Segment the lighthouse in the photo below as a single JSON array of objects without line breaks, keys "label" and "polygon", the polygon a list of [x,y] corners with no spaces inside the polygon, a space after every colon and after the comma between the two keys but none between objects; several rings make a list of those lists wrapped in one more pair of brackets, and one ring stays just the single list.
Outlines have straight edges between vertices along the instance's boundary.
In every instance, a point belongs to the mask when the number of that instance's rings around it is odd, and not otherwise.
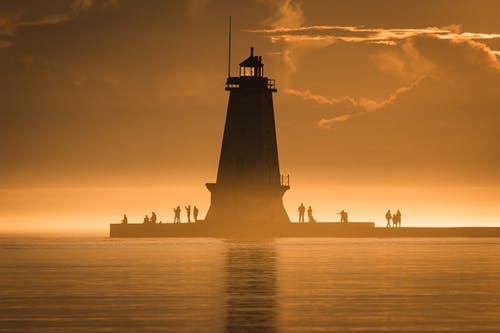
[{"label": "lighthouse", "polygon": [[277,92],[275,80],[265,77],[262,57],[254,55],[253,46],[248,58],[239,64],[239,76],[233,78],[228,74],[225,90],[230,92],[216,182],[205,184],[212,195],[210,205],[205,221],[214,227],[219,226],[225,230],[277,230],[290,222],[282,201],[283,195],[289,188],[289,178],[281,176],[280,172],[273,103],[273,93]]}]

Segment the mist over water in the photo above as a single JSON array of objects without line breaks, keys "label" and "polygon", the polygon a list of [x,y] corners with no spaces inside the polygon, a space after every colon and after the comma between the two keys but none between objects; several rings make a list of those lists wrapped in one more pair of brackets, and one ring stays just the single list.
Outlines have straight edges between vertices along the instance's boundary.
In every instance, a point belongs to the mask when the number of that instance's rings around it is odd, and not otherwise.
[{"label": "mist over water", "polygon": [[500,239],[302,239],[284,239],[252,241],[209,239],[111,239],[104,237],[2,237],[0,241],[0,332],[302,332],[346,331],[375,332],[412,332],[441,331],[464,332],[500,332],[500,282]]}]

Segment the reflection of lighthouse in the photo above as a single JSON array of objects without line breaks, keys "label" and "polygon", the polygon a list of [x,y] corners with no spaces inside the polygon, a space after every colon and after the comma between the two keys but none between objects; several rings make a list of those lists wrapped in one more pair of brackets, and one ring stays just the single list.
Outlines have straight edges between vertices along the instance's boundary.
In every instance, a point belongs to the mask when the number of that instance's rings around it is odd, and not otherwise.
[{"label": "reflection of lighthouse", "polygon": [[228,77],[226,84],[226,90],[230,92],[220,159],[216,183],[208,183],[207,187],[211,193],[211,205],[205,220],[211,224],[220,224],[228,227],[233,226],[237,227],[264,224],[270,228],[290,221],[283,206],[282,199],[284,192],[289,189],[288,180],[283,185],[280,173],[276,137],[272,93],[277,91],[273,80],[263,76],[263,70],[262,57],[253,55],[253,47],[249,57],[240,64],[240,77]]}]

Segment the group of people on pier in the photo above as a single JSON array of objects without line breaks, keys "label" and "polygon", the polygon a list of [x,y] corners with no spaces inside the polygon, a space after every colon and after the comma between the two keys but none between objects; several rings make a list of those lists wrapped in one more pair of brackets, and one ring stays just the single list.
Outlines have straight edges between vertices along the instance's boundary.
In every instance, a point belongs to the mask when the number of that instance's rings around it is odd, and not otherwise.
[{"label": "group of people on pier", "polygon": [[392,227],[397,228],[397,227],[401,227],[401,213],[399,208],[395,214],[392,214],[390,210],[387,211],[385,215],[387,222],[386,226],[387,228],[391,228],[391,219],[392,221]]},{"label": "group of people on pier", "polygon": [[[185,206],[185,209],[187,217],[187,222],[191,224],[191,210],[194,221],[194,222],[198,222],[199,220],[198,218],[199,212],[198,208],[195,206],[191,209],[191,205],[187,205],[189,206]],[[150,217],[146,214],[143,220],[143,224],[157,224],[157,216],[155,212],[152,212]],[[180,206],[178,206],[173,208],[174,215],[174,219],[173,223],[181,223],[181,210]],[[128,224],[128,217],[124,213],[122,221],[121,219],[122,224]],[[159,223],[163,223],[160,220]]]},{"label": "group of people on pier", "polygon": [[[396,213],[392,214],[390,210],[388,210],[385,216],[387,220],[387,224],[386,227],[389,228],[393,227],[394,228],[401,227],[401,213],[399,208]],[[305,223],[304,219],[306,211],[306,208],[302,202],[298,208],[299,216],[299,223]],[[348,223],[348,213],[344,209],[336,214],[340,215],[340,223]],[[312,223],[316,222],[312,214],[312,209],[310,205],[307,210],[308,218],[308,222]],[[392,225],[390,224],[392,219]]]},{"label": "group of people on pier", "polygon": [[[299,223],[304,223],[305,221],[305,217],[306,209],[303,203],[302,202],[298,208],[299,216]],[[348,221],[348,213],[343,210],[340,212],[336,214],[340,214],[340,222],[343,223],[347,223]],[[307,210],[308,220],[309,223],[313,223],[318,222],[314,218],[312,214],[312,209],[310,205]]]},{"label": "group of people on pier", "polygon": [[[149,216],[146,214],[143,221],[144,224],[155,224],[157,219],[156,213],[154,212],[152,212],[151,215],[151,217],[147,217]],[[161,221],[160,222],[161,224]]]},{"label": "group of people on pier", "polygon": [[[299,216],[299,223],[304,223],[304,217],[306,210],[306,209],[302,202],[298,208]],[[308,220],[309,223],[313,223],[318,222],[314,218],[312,214],[312,209],[310,205],[307,210]]]},{"label": "group of people on pier", "polygon": [[[174,216],[174,222],[172,223],[181,223],[181,219],[180,214],[181,216],[181,210],[180,206],[178,206],[173,208]],[[185,209],[187,217],[187,223],[191,223],[191,205],[187,205],[189,206],[185,206]],[[193,210],[193,214],[194,222],[198,222],[198,217],[199,211],[198,209],[195,205],[192,210]]]},{"label": "group of people on pier", "polygon": [[[394,228],[401,227],[401,213],[399,208],[396,213],[392,214],[390,210],[386,211],[385,217],[387,221],[386,228]],[[313,223],[318,222],[314,219],[311,206],[309,206],[307,210],[302,202],[298,208],[299,216],[299,223],[305,223],[305,214],[307,211],[308,219],[308,223]],[[191,223],[191,210],[194,222],[198,222],[199,209],[195,206],[191,209],[191,205],[186,205],[185,208],[187,219],[187,223]],[[157,216],[155,212],[152,212],[150,217],[146,214],[143,221],[144,224],[157,224]],[[173,207],[174,217],[173,223],[181,223],[181,210],[180,206]],[[344,210],[337,213],[340,217],[340,223],[348,223],[348,213]],[[126,214],[123,214],[122,224],[128,224],[128,219]],[[161,221],[158,223],[162,223]]]}]

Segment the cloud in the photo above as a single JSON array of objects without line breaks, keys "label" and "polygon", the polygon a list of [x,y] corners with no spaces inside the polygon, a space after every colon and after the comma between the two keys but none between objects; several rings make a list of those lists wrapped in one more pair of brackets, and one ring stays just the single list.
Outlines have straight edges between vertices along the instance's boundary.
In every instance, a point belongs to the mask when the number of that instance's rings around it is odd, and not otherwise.
[{"label": "cloud", "polygon": [[481,52],[486,56],[487,61],[490,66],[500,71],[500,61],[498,57],[500,56],[500,51],[496,50],[493,50],[485,44],[483,43],[478,42],[474,40],[452,40],[452,42],[457,43],[465,43],[472,48]]},{"label": "cloud", "polygon": [[345,115],[341,115],[331,118],[325,119],[323,118],[318,121],[317,125],[321,128],[330,128],[333,124],[346,121],[352,118],[353,116],[353,114],[343,114]]},{"label": "cloud", "polygon": [[71,5],[71,9],[76,13],[86,11],[90,9],[93,6],[94,2],[93,0],[74,0]]},{"label": "cloud", "polygon": [[347,96],[334,98],[330,98],[317,94],[313,94],[309,89],[303,90],[290,89],[286,89],[283,91],[287,94],[300,97],[308,101],[312,101],[318,104],[328,105],[347,104],[354,106],[358,104],[354,98]]},{"label": "cloud", "polygon": [[[272,7],[273,15],[265,20],[265,24],[270,26],[274,29],[299,29],[304,23],[304,18],[302,9],[299,2],[291,0],[274,1],[270,0],[266,2]],[[283,78],[285,83],[287,81],[287,77],[296,71],[298,64],[298,57],[302,52],[300,49],[304,47],[304,43],[300,45],[293,45],[289,43],[283,46],[283,50],[280,52],[284,62],[288,69],[287,75]],[[303,38],[302,42],[306,42],[307,42],[306,38]],[[305,47],[310,47],[311,45]]]},{"label": "cloud", "polygon": [[483,40],[500,38],[500,34],[494,33],[483,33],[459,32],[460,26],[454,25],[443,27],[409,28],[369,28],[353,26],[319,25],[311,26],[287,27],[276,27],[269,29],[252,29],[246,31],[250,32],[267,34],[276,41],[282,39],[289,41],[295,39],[300,40],[304,36],[329,38],[351,42],[396,42],[417,36],[430,36],[438,39],[459,40]]},{"label": "cloud", "polygon": [[[119,3],[118,0],[73,0],[68,9],[59,14],[53,14],[27,19],[26,15],[23,11],[19,11],[10,16],[0,17],[0,36],[13,37],[17,34],[18,30],[27,27],[45,26],[62,24],[73,19],[82,13],[86,12],[95,7],[104,8],[117,8]],[[11,41],[0,40],[0,48],[4,47],[8,47],[12,45]]]},{"label": "cloud", "polygon": [[303,25],[304,21],[303,11],[302,10],[299,2],[292,0],[284,0],[280,1],[269,1],[269,4],[273,6],[273,16],[269,17],[266,21],[273,29],[295,29],[299,28]]},{"label": "cloud", "polygon": [[71,9],[74,14],[79,14],[83,12],[87,12],[93,8],[108,9],[114,9],[119,7],[120,0],[73,0],[71,4]]},{"label": "cloud", "polygon": [[[472,63],[484,62],[493,69],[500,70],[500,50],[493,50],[485,43],[489,40],[500,39],[500,33],[473,32],[463,31],[460,25],[451,25],[442,27],[406,28],[396,28],[331,25],[304,25],[305,19],[300,3],[285,0],[277,3],[274,14],[266,23],[269,28],[263,29],[250,29],[245,31],[262,35],[281,47],[281,54],[288,69],[284,75],[284,93],[318,104],[335,107],[337,114],[332,117],[322,117],[317,124],[320,128],[328,128],[337,123],[347,121],[355,117],[382,109],[397,102],[400,96],[415,88],[426,78],[441,78],[445,66],[441,63],[442,59],[429,59],[415,45],[415,41],[434,41],[443,46],[449,46],[453,44],[461,44],[476,52]],[[301,56],[313,48],[323,48],[339,42],[374,45],[374,52],[369,56],[381,72],[403,79],[403,85],[383,100],[374,100],[369,98],[345,96],[337,97],[327,97],[313,93],[310,89],[298,89],[288,86],[289,78],[299,69]],[[460,52],[468,53],[461,48]]]},{"label": "cloud", "polygon": [[393,46],[403,44],[407,41],[419,37],[425,37],[455,43],[465,43],[471,47],[482,51],[488,56],[491,67],[500,70],[500,50],[493,50],[483,42],[489,40],[500,39],[500,34],[496,33],[470,32],[461,32],[461,27],[458,25],[452,25],[444,27],[404,28],[369,28],[354,26],[321,25],[301,26],[288,27],[279,25],[277,20],[270,29],[254,29],[246,31],[265,35],[273,43],[282,43],[286,49],[290,44],[295,46],[306,43],[320,43],[324,46],[331,45],[337,41],[341,41],[349,43],[362,43]]},{"label": "cloud", "polygon": [[371,55],[370,57],[375,63],[379,70],[380,70],[384,73],[397,76],[408,82],[413,82],[425,77],[439,77],[437,66],[433,62],[428,59],[415,47],[413,39],[409,39],[399,48],[392,48],[387,50],[383,49]]},{"label": "cloud", "polygon": [[382,109],[387,106],[395,103],[401,95],[408,92],[418,86],[423,79],[422,77],[411,84],[410,85],[401,87],[396,90],[386,98],[382,100],[375,100],[363,97],[359,98],[348,96],[337,97],[329,98],[318,94],[314,94],[309,90],[286,89],[284,92],[287,94],[300,97],[307,101],[311,101],[323,105],[329,105],[333,106],[338,105],[342,106],[345,111],[333,117],[326,118],[322,118],[317,122],[318,127],[325,128],[329,128],[336,123],[347,121],[353,117],[372,112]]},{"label": "cloud", "polygon": [[38,18],[28,21],[23,21],[15,22],[14,25],[15,25],[13,31],[15,31],[19,28],[26,27],[35,26],[56,25],[67,21],[70,20],[71,16],[68,12],[63,14],[55,15],[50,15]]}]

